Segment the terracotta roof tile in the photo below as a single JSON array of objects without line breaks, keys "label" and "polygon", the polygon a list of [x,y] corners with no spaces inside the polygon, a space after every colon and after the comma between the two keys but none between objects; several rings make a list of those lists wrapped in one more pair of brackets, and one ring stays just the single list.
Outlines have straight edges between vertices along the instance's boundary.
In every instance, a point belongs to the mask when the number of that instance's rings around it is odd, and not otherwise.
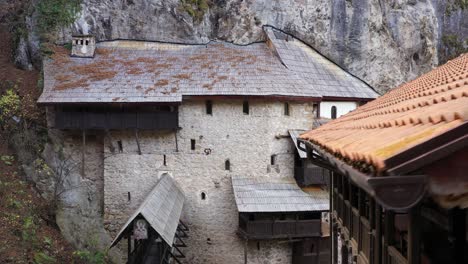
[{"label": "terracotta roof tile", "polygon": [[468,122],[468,53],[457,58],[410,82],[400,86],[375,100],[317,129],[305,133],[300,137],[318,145],[351,164],[365,163],[374,167],[378,172],[386,169],[386,160],[446,132]]}]

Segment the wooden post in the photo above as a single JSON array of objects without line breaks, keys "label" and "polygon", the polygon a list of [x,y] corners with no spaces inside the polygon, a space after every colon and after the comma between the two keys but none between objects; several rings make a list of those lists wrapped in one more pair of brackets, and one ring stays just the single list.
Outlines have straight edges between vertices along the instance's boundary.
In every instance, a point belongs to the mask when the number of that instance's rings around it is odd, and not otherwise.
[{"label": "wooden post", "polygon": [[408,236],[408,264],[420,264],[420,248],[421,232],[420,211],[420,206],[417,205],[409,211],[409,215]]},{"label": "wooden post", "polygon": [[458,264],[467,263],[468,260],[464,260],[466,239],[466,211],[459,208],[452,209],[452,224],[453,228],[452,233],[455,240],[455,251],[454,249],[455,257],[455,263]]},{"label": "wooden post", "polygon": [[246,239],[244,245],[244,264],[247,264],[248,262],[247,252],[248,248],[248,239]]},{"label": "wooden post", "polygon": [[388,246],[392,244],[393,244],[394,224],[394,213],[390,211],[386,210],[385,212],[384,225],[385,230],[384,233],[385,237],[384,237],[383,258],[383,264],[387,264],[388,258]]},{"label": "wooden post", "polygon": [[175,141],[176,147],[176,152],[180,151],[179,150],[178,145],[177,130],[174,130]]},{"label": "wooden post", "polygon": [[142,154],[139,141],[138,133],[138,129],[135,129],[135,136],[138,149],[138,154],[141,155],[142,155]]},{"label": "wooden post", "polygon": [[86,132],[84,128],[82,131],[82,160],[81,173],[82,177],[85,177],[85,159],[86,141]]},{"label": "wooden post", "polygon": [[127,238],[127,244],[128,242],[127,249],[128,254],[127,258],[129,262],[130,261],[130,257],[132,252],[131,247],[131,238],[130,231]]},{"label": "wooden post", "polygon": [[374,264],[378,264],[382,263],[382,230],[381,221],[382,209],[380,205],[378,203],[374,202],[375,203],[374,208],[374,214],[375,232],[373,253],[374,255]]},{"label": "wooden post", "polygon": [[335,234],[334,223],[334,214],[336,207],[335,203],[333,202],[334,200],[334,195],[337,195],[334,193],[335,185],[335,179],[334,172],[330,171],[329,172],[330,180],[329,199],[330,203],[329,208],[329,233],[330,241],[329,245],[330,251],[330,257],[329,263],[333,263],[333,258],[334,254],[336,254],[334,247]]}]

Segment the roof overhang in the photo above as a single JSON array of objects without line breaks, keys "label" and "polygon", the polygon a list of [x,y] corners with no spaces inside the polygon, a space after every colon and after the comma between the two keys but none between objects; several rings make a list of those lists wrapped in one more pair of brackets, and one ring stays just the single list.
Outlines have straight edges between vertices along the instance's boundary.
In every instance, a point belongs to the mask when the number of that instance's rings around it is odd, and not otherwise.
[{"label": "roof overhang", "polygon": [[303,190],[297,184],[294,179],[284,178],[258,178],[240,177],[232,176],[232,182],[237,208],[240,213],[256,213],[295,212],[329,211],[329,195],[325,190],[318,188],[311,190]]},{"label": "roof overhang", "polygon": [[[426,175],[385,176],[374,176],[363,173],[335,157],[320,147],[306,140],[300,139],[298,140],[306,144],[308,155],[312,162],[318,165],[339,173],[348,177],[357,185],[371,196],[375,198],[377,202],[387,209],[398,211],[405,211],[415,206],[425,195],[427,188],[427,179]],[[317,152],[320,156],[313,154],[313,151]]]},{"label": "roof overhang", "polygon": [[305,96],[301,96],[279,95],[265,95],[261,96],[257,95],[251,95],[245,94],[247,95],[183,95],[183,100],[237,100],[259,100],[282,101],[286,101],[309,102],[318,102],[322,101],[322,97]]},{"label": "roof overhang", "polygon": [[398,154],[393,156],[385,161],[387,169],[389,175],[400,175],[412,172],[436,161],[468,146],[468,122],[464,122],[464,123],[452,129],[433,138]]},{"label": "roof overhang", "polygon": [[304,130],[290,130],[288,131],[295,146],[298,152],[300,158],[305,159],[307,158],[307,152],[298,146],[299,144],[303,144],[304,143],[300,142],[297,140],[302,133],[307,132]]}]

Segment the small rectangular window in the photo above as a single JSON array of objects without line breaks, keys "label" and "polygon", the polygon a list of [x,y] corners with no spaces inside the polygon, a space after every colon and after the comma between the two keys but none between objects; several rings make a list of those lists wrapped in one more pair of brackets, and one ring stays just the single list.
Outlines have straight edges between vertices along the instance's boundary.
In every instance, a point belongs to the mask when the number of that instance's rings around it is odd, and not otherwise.
[{"label": "small rectangular window", "polygon": [[249,103],[248,101],[244,101],[243,104],[243,113],[248,115],[249,113]]},{"label": "small rectangular window", "polygon": [[270,161],[271,165],[275,165],[276,163],[276,155],[271,155],[271,157]]},{"label": "small rectangular window", "polygon": [[207,100],[206,103],[206,114],[208,115],[212,115],[212,102],[211,100]]},{"label": "small rectangular window", "polygon": [[230,167],[230,161],[228,158],[225,162],[225,170],[231,171],[230,170],[231,165]]},{"label": "small rectangular window", "polygon": [[191,139],[191,150],[195,150],[196,142],[196,140],[195,139]]},{"label": "small rectangular window", "polygon": [[166,166],[167,166],[167,159],[165,153],[163,156],[163,165]]},{"label": "small rectangular window", "polygon": [[85,45],[89,45],[89,40],[86,40],[85,43]]},{"label": "small rectangular window", "polygon": [[285,102],[284,105],[284,115],[289,116],[290,114],[290,107],[288,102]]},{"label": "small rectangular window", "polygon": [[82,40],[80,40],[80,44],[83,45],[84,43],[84,41]]}]

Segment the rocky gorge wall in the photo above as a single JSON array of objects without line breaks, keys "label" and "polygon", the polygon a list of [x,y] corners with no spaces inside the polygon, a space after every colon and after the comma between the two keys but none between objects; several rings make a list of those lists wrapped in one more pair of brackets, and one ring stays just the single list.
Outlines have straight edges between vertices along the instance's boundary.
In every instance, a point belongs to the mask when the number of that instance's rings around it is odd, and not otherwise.
[{"label": "rocky gorge wall", "polygon": [[[262,25],[271,25],[292,34],[308,43],[343,67],[364,80],[382,92],[392,88],[425,72],[456,53],[465,50],[467,46],[466,39],[468,32],[468,12],[460,0],[274,0],[203,0],[199,1],[185,0],[82,0],[82,10],[76,22],[68,30],[60,30],[55,37],[58,43],[64,43],[70,39],[71,33],[89,33],[97,36],[98,40],[129,39],[193,43],[204,43],[214,39],[218,39],[243,44],[264,40]],[[37,61],[38,38],[34,33],[34,13],[27,22],[29,31],[28,40],[20,41],[19,64],[28,64],[27,58]],[[31,0],[36,4],[39,0]]]}]

